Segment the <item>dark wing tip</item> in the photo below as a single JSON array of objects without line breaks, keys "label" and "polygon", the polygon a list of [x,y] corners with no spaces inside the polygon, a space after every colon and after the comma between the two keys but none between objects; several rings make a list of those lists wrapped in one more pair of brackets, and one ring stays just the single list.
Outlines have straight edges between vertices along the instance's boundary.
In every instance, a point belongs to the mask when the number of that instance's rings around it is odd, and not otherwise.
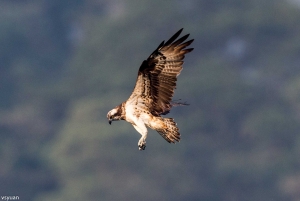
[{"label": "dark wing tip", "polygon": [[187,48],[189,49],[185,49],[181,50],[182,51],[180,52],[185,54],[193,51],[195,49],[193,48]]},{"label": "dark wing tip", "polygon": [[159,46],[158,46],[156,50],[157,50],[163,46],[165,41],[162,41]]},{"label": "dark wing tip", "polygon": [[185,43],[189,43],[187,44],[189,45],[194,42],[195,39],[192,39],[188,41]]},{"label": "dark wing tip", "polygon": [[165,44],[164,46],[167,46],[171,44],[181,33],[183,29],[182,27],[181,29],[174,34]]}]

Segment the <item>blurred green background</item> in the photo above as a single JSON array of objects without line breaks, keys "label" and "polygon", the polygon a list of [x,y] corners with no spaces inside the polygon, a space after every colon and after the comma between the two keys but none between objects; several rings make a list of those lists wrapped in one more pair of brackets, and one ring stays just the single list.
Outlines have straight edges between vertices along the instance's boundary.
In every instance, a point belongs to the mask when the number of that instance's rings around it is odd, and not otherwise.
[{"label": "blurred green background", "polygon": [[[140,200],[148,201],[153,200],[250,201],[300,201],[300,195],[300,33],[300,2],[295,0],[183,0],[145,0],[1,0],[0,6],[0,196],[14,195],[25,201]],[[174,99],[184,99],[191,106],[174,108],[168,116],[174,117],[181,131],[182,141],[175,145],[169,144],[153,130],[149,131],[146,151],[138,151],[137,143],[140,136],[129,123],[122,121],[109,125],[106,118],[108,111],[129,97],[135,83],[138,67],[161,42],[169,38],[180,28],[184,28],[184,34],[190,33],[195,40],[192,46],[196,49],[186,56],[184,68],[180,76]]]}]

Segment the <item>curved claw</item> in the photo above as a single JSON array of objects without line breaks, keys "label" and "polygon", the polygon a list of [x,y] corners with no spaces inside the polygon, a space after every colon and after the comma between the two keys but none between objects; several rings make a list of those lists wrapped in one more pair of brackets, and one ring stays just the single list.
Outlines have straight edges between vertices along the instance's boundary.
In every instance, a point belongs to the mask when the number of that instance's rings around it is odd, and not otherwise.
[{"label": "curved claw", "polygon": [[146,144],[146,138],[147,134],[146,134],[142,135],[142,136],[138,142],[139,151],[140,150],[145,150]]},{"label": "curved claw", "polygon": [[140,145],[139,146],[139,150],[145,150],[146,145],[144,144]]},{"label": "curved claw", "polygon": [[144,138],[141,138],[138,143],[139,150],[145,150],[146,144],[146,140],[145,142]]}]

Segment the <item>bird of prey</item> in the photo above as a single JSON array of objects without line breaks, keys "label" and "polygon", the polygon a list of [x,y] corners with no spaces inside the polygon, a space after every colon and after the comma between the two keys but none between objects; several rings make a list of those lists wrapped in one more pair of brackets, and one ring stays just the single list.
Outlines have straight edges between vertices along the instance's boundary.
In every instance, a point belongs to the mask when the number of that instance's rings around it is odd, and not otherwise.
[{"label": "bird of prey", "polygon": [[183,29],[179,29],[167,42],[162,42],[147,59],[143,61],[139,69],[136,84],[132,93],[128,100],[125,101],[108,112],[107,116],[110,125],[113,121],[124,120],[132,124],[135,129],[142,135],[138,143],[139,150],[144,150],[146,146],[147,131],[147,127],[157,131],[167,142],[171,143],[180,142],[180,135],[178,127],[173,118],[164,118],[160,116],[170,112],[172,106],[181,105],[185,105],[181,103],[172,102],[172,99],[176,85],[177,77],[180,73],[182,69],[183,61],[185,54],[191,52],[194,48],[187,48],[193,41],[193,39],[186,42],[185,41],[189,36],[189,34],[177,39],[181,33]]}]

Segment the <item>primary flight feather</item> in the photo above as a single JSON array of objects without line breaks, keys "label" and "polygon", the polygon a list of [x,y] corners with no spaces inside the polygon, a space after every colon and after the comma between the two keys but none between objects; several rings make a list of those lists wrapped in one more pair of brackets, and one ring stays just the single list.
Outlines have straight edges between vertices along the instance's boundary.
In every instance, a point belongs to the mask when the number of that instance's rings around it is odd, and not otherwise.
[{"label": "primary flight feather", "polygon": [[[172,143],[179,142],[180,138],[179,130],[173,118],[164,118],[160,116],[169,113],[173,105],[172,99],[176,85],[177,77],[180,73],[182,69],[183,61],[185,54],[191,52],[194,48],[187,48],[193,41],[193,39],[186,42],[185,41],[189,36],[189,34],[177,39],[181,33],[183,29],[179,29],[167,42],[162,42],[147,59],[143,61],[139,69],[136,84],[132,93],[128,100],[115,107],[115,108],[108,112],[107,117],[110,123],[117,120],[124,120],[132,124],[135,129],[142,135],[138,143],[139,150],[144,150],[146,146],[147,129],[146,126],[157,131],[167,142]],[[180,103],[174,103],[180,105]]]}]

